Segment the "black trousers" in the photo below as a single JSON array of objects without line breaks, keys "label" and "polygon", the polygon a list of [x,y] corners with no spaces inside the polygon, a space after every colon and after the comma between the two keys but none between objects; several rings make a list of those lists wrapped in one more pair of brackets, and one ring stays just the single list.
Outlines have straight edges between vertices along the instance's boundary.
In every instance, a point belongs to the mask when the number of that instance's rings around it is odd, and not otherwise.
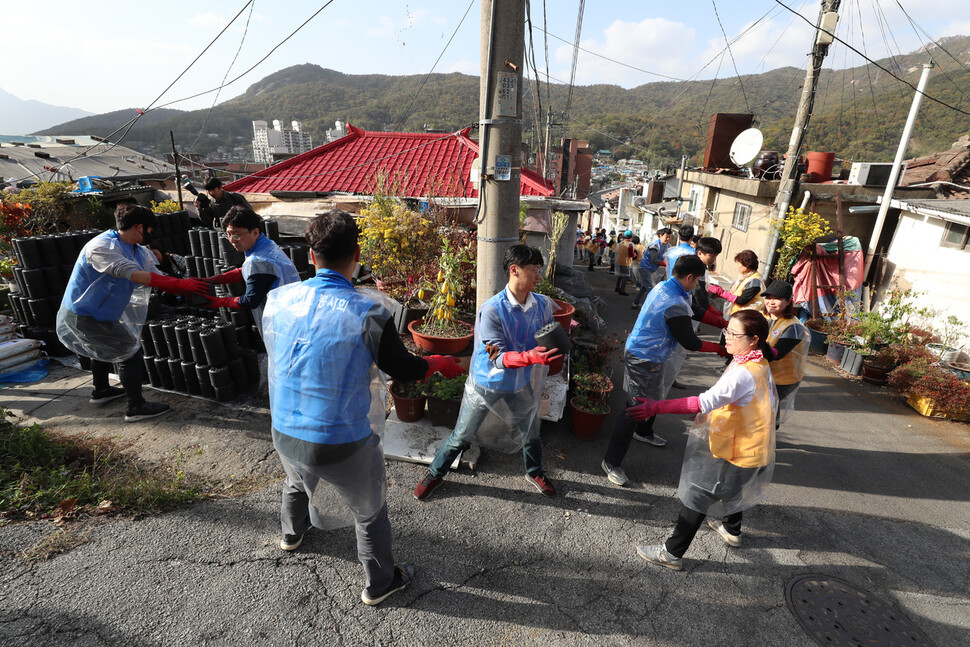
[{"label": "black trousers", "polygon": [[[682,505],[674,532],[665,544],[666,550],[674,556],[680,558],[685,554],[698,530],[705,519],[706,515]],[[742,511],[722,517],[722,522],[725,529],[731,534],[740,535],[742,518]]]},{"label": "black trousers", "polygon": [[[634,432],[638,432],[643,436],[653,436],[653,426],[656,416],[651,417],[644,421],[637,421],[623,414],[619,417],[613,430],[604,460],[612,466],[620,466],[630,446]],[[625,407],[632,407],[634,402],[627,400]]]},{"label": "black trousers", "polygon": [[[145,402],[142,392],[143,362],[143,352],[140,348],[134,356],[119,363],[119,377],[123,388],[127,396],[129,408],[135,408]],[[91,368],[94,388],[96,392],[104,392],[109,386],[109,376],[113,364],[91,359]]]}]

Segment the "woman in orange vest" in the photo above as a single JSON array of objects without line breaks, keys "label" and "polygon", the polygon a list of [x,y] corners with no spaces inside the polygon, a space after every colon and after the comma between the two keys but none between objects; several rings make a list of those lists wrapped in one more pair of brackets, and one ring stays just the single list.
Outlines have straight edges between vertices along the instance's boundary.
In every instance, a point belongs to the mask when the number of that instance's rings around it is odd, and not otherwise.
[{"label": "woman in orange vest", "polygon": [[742,310],[732,316],[726,329],[727,349],[734,359],[713,387],[700,395],[680,399],[655,401],[639,398],[641,403],[626,410],[627,415],[637,420],[661,413],[697,414],[688,439],[678,492],[682,505],[674,532],[664,544],[640,546],[637,552],[646,561],[675,570],[681,570],[683,557],[706,516],[708,525],[730,546],[740,546],[742,511],[764,500],[764,487],[770,482],[774,468],[776,391],[766,356],[771,351],[766,341],[769,334],[769,323],[761,313],[751,310]]},{"label": "woman in orange vest", "polygon": [[793,288],[789,283],[776,279],[762,294],[770,325],[768,340],[774,356],[769,358],[769,364],[776,387],[779,401],[776,413],[776,428],[787,419],[794,407],[795,396],[804,374],[804,367],[810,344],[808,329],[794,316],[793,298]]},{"label": "woman in orange vest", "polygon": [[764,313],[764,303],[760,296],[765,287],[764,280],[757,270],[759,262],[756,254],[750,250],[743,250],[734,256],[740,275],[733,285],[730,291],[726,291],[713,283],[708,284],[708,292],[732,302],[729,314],[733,314],[743,309],[753,309]]}]

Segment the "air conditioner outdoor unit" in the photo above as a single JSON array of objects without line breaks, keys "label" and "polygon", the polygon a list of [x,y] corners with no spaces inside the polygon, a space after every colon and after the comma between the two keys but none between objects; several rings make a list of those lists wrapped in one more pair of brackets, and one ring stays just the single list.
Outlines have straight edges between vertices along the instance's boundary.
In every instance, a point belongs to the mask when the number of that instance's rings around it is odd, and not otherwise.
[{"label": "air conditioner outdoor unit", "polygon": [[[872,163],[856,162],[852,165],[847,182],[849,184],[868,186],[880,186],[885,187],[888,183],[889,178],[892,170],[893,163]],[[903,164],[896,184],[897,186],[904,180],[907,165]]]}]

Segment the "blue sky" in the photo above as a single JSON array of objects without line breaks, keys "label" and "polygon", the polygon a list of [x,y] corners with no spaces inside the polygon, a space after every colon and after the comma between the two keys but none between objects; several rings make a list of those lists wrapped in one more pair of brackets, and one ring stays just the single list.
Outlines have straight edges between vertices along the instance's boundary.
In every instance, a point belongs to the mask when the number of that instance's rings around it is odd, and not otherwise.
[{"label": "blue sky", "polygon": [[[9,60],[20,61],[20,69],[7,69],[0,86],[17,97],[97,112],[150,105],[245,5],[245,0],[171,1],[156,3],[108,0],[20,2],[4,8],[4,44]],[[220,92],[220,102],[244,92],[248,85],[283,67],[310,62],[346,73],[427,74],[457,27],[458,32],[435,71],[479,73],[480,4],[475,0],[459,29],[458,25],[469,6],[467,0],[440,1],[336,0],[249,74]],[[576,84],[610,83],[632,87],[662,79],[629,66],[678,78],[725,78],[735,74],[711,0],[650,1],[638,0],[591,0],[586,3],[580,46],[620,63],[580,51]],[[325,0],[256,0],[158,103],[163,104],[213,88],[251,67],[323,5]],[[891,52],[910,52],[929,40],[908,22],[898,3],[933,37],[970,33],[967,0],[843,0],[837,35],[877,60]],[[740,73],[753,73],[788,65],[804,67],[811,40],[811,27],[771,0],[716,0],[717,14],[732,45],[731,51]],[[550,76],[562,80],[569,80],[579,0],[545,0]],[[826,66],[857,65],[861,60],[836,43]],[[209,107],[217,95],[172,103],[171,108],[194,109]],[[783,0],[814,22],[820,3]],[[545,76],[545,44],[538,28],[535,33],[536,61]],[[543,0],[531,0],[534,27],[543,26]]]}]

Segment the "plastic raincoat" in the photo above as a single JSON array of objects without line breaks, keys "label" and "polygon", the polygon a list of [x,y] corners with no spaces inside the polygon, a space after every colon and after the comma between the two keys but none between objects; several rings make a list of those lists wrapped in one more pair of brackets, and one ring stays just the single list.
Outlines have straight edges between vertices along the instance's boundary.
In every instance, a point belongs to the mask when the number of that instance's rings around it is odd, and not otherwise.
[{"label": "plastic raincoat", "polygon": [[716,519],[747,509],[764,500],[764,488],[772,480],[775,458],[775,409],[777,398],[768,362],[763,359],[742,364],[732,362],[712,389],[700,396],[703,405],[705,398],[722,387],[734,384],[753,384],[753,389],[734,392],[740,397],[717,408],[697,415],[689,435],[677,494],[686,507]]},{"label": "plastic raincoat", "polygon": [[56,334],[67,349],[82,356],[105,362],[119,362],[132,357],[140,348],[140,334],[147,316],[151,288],[131,281],[129,276],[136,271],[154,271],[157,261],[149,249],[140,245],[124,243],[116,230],[109,230],[88,241],[77,259],[56,317]]},{"label": "plastic raincoat", "polygon": [[[517,368],[505,368],[502,362],[503,353],[509,351],[523,352],[536,348],[535,333],[545,325],[553,321],[554,301],[542,295],[531,293],[532,302],[527,303],[525,308],[517,303],[506,288],[484,303],[478,312],[475,330],[474,349],[456,430],[462,429],[461,438],[462,442],[474,442],[484,447],[510,453],[521,451],[528,441],[538,436],[541,422],[539,416],[540,398],[548,371],[548,366],[536,365]],[[491,359],[484,347],[489,344],[498,346],[502,353]]]},{"label": "plastic raincoat", "polygon": [[[284,285],[300,281],[300,276],[291,259],[270,239],[261,233],[252,247],[245,252],[245,259],[241,269],[244,280],[255,274],[271,274],[277,277],[269,290],[272,290]],[[265,304],[261,304],[252,310],[253,319],[262,333],[262,316]]]},{"label": "plastic raincoat", "polygon": [[764,313],[764,301],[760,294],[765,288],[765,284],[763,279],[759,272],[754,271],[736,280],[730,291],[734,294],[739,296],[746,290],[754,287],[758,287],[758,295],[748,303],[743,305],[727,302],[730,306],[728,316],[740,310],[747,309],[752,309]]},{"label": "plastic raincoat", "polygon": [[659,400],[664,398],[676,376],[676,369],[670,361],[680,346],[664,321],[670,316],[691,316],[690,295],[676,278],[671,278],[659,284],[649,293],[625,345],[624,363],[625,367],[624,390],[632,397],[636,396]]},{"label": "plastic raincoat", "polygon": [[672,271],[677,259],[681,256],[691,254],[696,255],[696,251],[688,242],[681,242],[680,244],[668,250],[664,256],[667,264],[666,267],[666,275],[669,280],[672,276]]},{"label": "plastic raincoat", "polygon": [[[321,467],[318,452],[326,445],[353,447],[355,443],[382,442],[386,410],[386,382],[376,364],[381,333],[391,314],[385,307],[358,293],[344,276],[329,270],[319,270],[316,276],[304,282],[285,285],[269,293],[265,304],[263,336],[267,350],[270,405],[276,446],[286,471],[298,473],[307,489],[313,526],[328,527],[325,511],[333,510],[336,494],[323,477],[326,466]],[[374,489],[340,493],[360,516],[368,517],[385,504],[386,486]],[[278,434],[307,442],[278,442]]]}]

